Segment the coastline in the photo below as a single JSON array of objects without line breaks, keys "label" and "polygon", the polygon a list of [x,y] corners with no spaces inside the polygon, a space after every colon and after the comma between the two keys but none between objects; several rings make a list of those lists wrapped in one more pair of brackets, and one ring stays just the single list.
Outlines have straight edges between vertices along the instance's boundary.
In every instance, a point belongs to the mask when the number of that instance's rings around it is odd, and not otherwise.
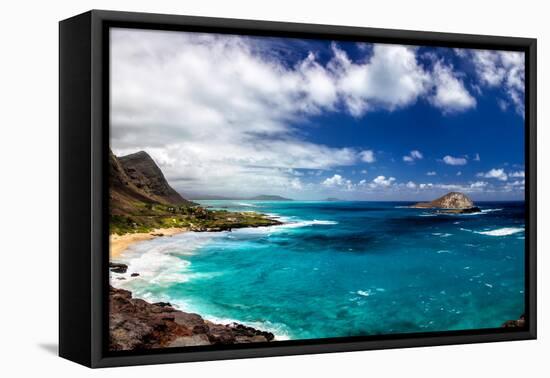
[{"label": "coastline", "polygon": [[[140,252],[136,255],[129,251],[127,255],[122,254],[120,262],[124,263],[126,258],[128,258],[128,263],[133,265],[133,260],[135,257],[139,261],[133,269],[130,265],[125,277],[129,281],[124,281],[115,274],[115,281],[112,281],[115,287],[131,289],[134,293],[136,298],[141,298],[153,305],[157,301],[172,302],[173,308],[182,311],[189,313],[193,312],[200,315],[205,323],[209,323],[221,325],[228,325],[234,322],[240,323],[243,319],[251,319],[248,317],[239,316],[239,312],[226,312],[222,310],[218,312],[216,317],[211,316],[212,312],[208,306],[201,306],[199,302],[193,302],[194,297],[186,295],[188,294],[169,296],[155,295],[143,292],[148,290],[148,285],[140,284],[137,281],[135,286],[130,283],[132,279],[149,281],[149,277],[142,274],[146,272],[147,264],[143,261],[139,260],[139,256],[146,254],[149,250],[149,243],[135,249]],[[264,208],[260,209],[266,214],[282,222],[285,226],[280,227],[269,226],[257,233],[253,231],[253,235],[271,235],[273,231],[280,228],[287,229],[293,229],[300,226],[305,231],[311,230],[308,226],[317,226],[311,229],[313,231],[317,230],[319,233],[324,230],[316,225],[335,224],[342,219],[338,218],[329,217],[313,213],[306,216],[299,216],[294,213],[289,216],[277,211],[280,208],[276,207],[274,208]],[[286,340],[286,337],[291,331],[286,332],[286,325],[288,324],[288,330],[296,331],[293,327],[298,323],[286,322],[283,320],[278,320],[271,323],[259,315],[253,319],[262,319],[262,321],[258,320],[257,322],[241,323],[245,326],[252,327],[258,330],[267,331],[273,333],[277,341]],[[358,293],[358,297],[356,291],[350,292],[351,297],[357,296],[357,301],[367,301],[377,300],[383,295],[385,296],[390,295],[391,288],[384,287],[384,285],[380,285],[381,291],[379,292],[374,289],[356,288],[368,293],[370,298],[366,299],[367,294]],[[198,241],[202,240],[201,232],[207,231],[206,229],[202,230],[198,230],[190,229],[194,232],[190,234],[184,234],[182,238],[177,238],[178,241],[186,251],[196,242],[195,238],[199,238]],[[478,282],[484,291],[494,293],[498,285],[491,281],[485,281],[481,277]],[[500,319],[494,327],[500,327],[503,320],[510,319],[516,319],[516,314],[508,315],[502,316],[498,315],[492,319]],[[217,237],[213,234],[225,234],[224,230],[214,230],[210,227],[204,238],[208,239]],[[497,236],[508,236],[506,235],[492,233],[488,234],[480,234],[486,236],[476,236],[480,238],[483,237],[489,242],[494,241],[496,242],[500,239],[492,239]],[[155,247],[160,247],[162,244],[173,245],[176,240],[166,239],[160,239],[155,242]],[[478,229],[481,232],[486,232],[487,228],[484,223],[480,224],[476,223],[468,232],[473,232]],[[233,234],[228,230],[227,234],[228,240],[240,240],[238,233]],[[447,238],[448,234],[443,233],[441,234],[428,234],[434,236],[439,236],[443,239],[437,239],[448,243],[450,239]],[[465,231],[457,228],[460,226],[449,225],[457,230],[457,233],[468,238],[469,233],[465,233]],[[468,269],[464,269],[464,274],[475,277],[477,272],[472,272],[472,268],[468,266]],[[255,227],[242,227],[244,234],[248,235],[250,231],[246,231]],[[324,220],[303,221],[304,217],[309,219],[314,218]],[[135,273],[140,273],[142,277],[129,277]],[[155,253],[164,251],[162,248],[155,248]],[[199,290],[195,297],[203,297],[203,295]],[[446,258],[447,255],[439,255],[439,251],[433,256],[440,256]],[[489,209],[500,212],[508,210],[498,209]],[[403,212],[396,210],[401,214],[407,216],[408,212]],[[476,222],[465,219],[459,222]],[[293,334],[295,339],[301,339],[297,334]],[[190,339],[186,339],[185,345],[189,345]],[[169,264],[167,268],[174,268],[174,265]],[[485,282],[489,282],[493,286],[485,285]],[[237,301],[233,302],[225,302],[227,303],[242,303]],[[201,342],[205,342],[202,336],[200,338]],[[495,226],[491,226],[490,230],[493,231]],[[285,332],[278,332],[282,329],[285,329]],[[199,264],[201,258],[197,257]],[[137,266],[143,266],[143,268],[137,268]],[[285,236],[286,232],[280,234]],[[283,324],[285,327],[278,327]],[[388,204],[388,209],[392,206]],[[189,306],[186,300],[189,300]],[[277,335],[284,336],[281,338]],[[436,230],[443,232],[444,230]],[[150,259],[146,261],[154,261]],[[210,251],[207,248],[206,252]],[[523,326],[518,323],[518,326]],[[197,341],[200,339],[196,337]],[[434,238],[430,236],[428,238]],[[205,294],[204,298],[207,298]],[[231,300],[233,298],[227,298]],[[232,287],[228,285],[227,287]]]},{"label": "coastline", "polygon": [[136,243],[161,237],[170,236],[190,231],[188,228],[179,228],[175,227],[173,228],[159,228],[146,233],[128,233],[123,235],[113,234],[110,235],[109,255],[110,260],[118,258],[127,248]]},{"label": "coastline", "polygon": [[[209,319],[200,314],[186,312],[176,308],[168,302],[151,302],[138,297],[134,297],[132,292],[122,288],[110,286],[110,310],[109,314],[110,350],[125,350],[146,349],[223,344],[258,343],[275,341],[279,340],[277,335],[267,330],[243,324],[236,321],[228,321]],[[119,234],[111,234],[109,251],[110,273],[126,273],[128,266],[126,262],[118,258],[132,245],[149,240],[189,232],[216,232],[231,231],[232,227],[223,227],[207,228],[193,228],[183,227],[157,228],[148,232]],[[283,223],[268,215],[269,225],[259,224],[253,224],[245,226],[232,224],[237,229],[278,226]],[[131,330],[127,327],[131,323]]]},{"label": "coastline", "polygon": [[210,322],[197,314],[185,312],[175,309],[169,302],[161,302],[151,303],[139,298],[133,298],[132,293],[127,290],[111,287],[109,300],[111,310],[109,314],[109,350],[133,350],[163,348],[208,345],[220,345],[250,343],[265,343],[275,341],[275,335],[270,332],[260,330],[237,323],[221,324]]}]

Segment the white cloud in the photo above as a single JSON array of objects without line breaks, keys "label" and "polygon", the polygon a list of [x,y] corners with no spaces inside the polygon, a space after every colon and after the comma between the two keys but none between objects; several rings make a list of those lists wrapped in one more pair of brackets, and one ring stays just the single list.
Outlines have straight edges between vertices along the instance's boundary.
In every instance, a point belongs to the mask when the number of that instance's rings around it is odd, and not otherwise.
[{"label": "white cloud", "polygon": [[430,171],[425,174],[428,176],[434,176],[438,174],[434,171]]},{"label": "white cloud", "polygon": [[381,187],[387,187],[391,186],[396,179],[394,177],[390,177],[386,178],[385,176],[381,175],[373,179],[370,185],[372,188]]},{"label": "white cloud", "polygon": [[504,169],[492,169],[487,172],[483,173],[483,172],[477,174],[478,177],[480,177],[492,179],[497,179],[502,181],[506,181],[508,179],[508,175],[505,173]]},{"label": "white cloud", "polygon": [[[503,88],[507,95],[507,99],[515,108],[519,115],[524,115],[525,67],[525,57],[523,52],[512,52],[484,50],[472,50],[473,61],[477,74],[480,79],[482,84],[488,87],[495,87],[499,86]],[[499,106],[503,109],[507,109],[507,104],[500,99]]]},{"label": "white cloud", "polygon": [[376,161],[375,154],[374,156],[374,151],[370,150],[364,150],[359,153],[359,156],[362,161],[368,163],[372,163]]},{"label": "white cloud", "polygon": [[476,153],[474,156],[473,160],[476,161],[480,161],[480,157],[479,153]]},{"label": "white cloud", "polygon": [[461,176],[462,174],[461,170],[460,172],[459,170],[456,174],[457,176]]},{"label": "white cloud", "polygon": [[339,167],[354,165],[359,159],[370,164],[376,160],[373,150],[358,151],[351,148],[333,148],[304,140],[302,131],[293,127],[312,116],[327,112],[345,112],[357,117],[370,110],[380,109],[391,111],[411,105],[421,98],[428,99],[437,87],[432,73],[417,62],[417,51],[414,47],[394,45],[372,45],[368,60],[353,61],[335,44],[326,65],[312,51],[291,67],[263,44],[258,44],[252,37],[114,28],[111,32],[111,144],[114,152],[119,155],[145,150],[157,161],[173,186],[183,193],[228,194],[235,195],[283,193],[308,189],[306,180],[300,181],[293,172],[300,169],[313,170],[318,174]]},{"label": "white cloud", "polygon": [[362,174],[366,174],[369,172],[365,169],[364,169],[359,172]]},{"label": "white cloud", "polygon": [[420,151],[416,150],[412,150],[409,154],[410,155],[403,156],[403,161],[408,162],[413,162],[416,160],[418,160],[423,159],[423,155]]},{"label": "white cloud", "polygon": [[378,44],[373,46],[372,56],[368,62],[361,64],[353,63],[345,51],[339,49],[337,45],[333,44],[334,57],[329,64],[329,68],[336,76],[338,90],[342,95],[344,102],[350,113],[356,116],[360,116],[370,109],[379,108],[394,110],[412,104],[429,89],[430,75],[418,64],[414,48],[400,45]]},{"label": "white cloud", "polygon": [[488,188],[488,183],[483,181],[476,181],[478,182],[473,182],[465,184],[446,184],[440,183],[436,184],[430,183],[422,183],[418,185],[418,188],[425,190],[440,190],[449,191],[472,192],[478,192],[483,191],[487,186]]},{"label": "white cloud", "polygon": [[488,184],[487,182],[479,181],[478,181],[470,184],[470,188],[474,189],[477,188],[485,188]]},{"label": "white cloud", "polygon": [[443,157],[443,162],[446,164],[456,166],[466,165],[467,164],[467,160],[465,158],[455,157],[448,155],[447,155]]},{"label": "white cloud", "polygon": [[503,190],[507,192],[516,191],[524,191],[525,189],[525,180],[517,180],[515,181],[506,183],[503,187]]},{"label": "white cloud", "polygon": [[288,67],[271,57],[258,51],[250,39],[244,37],[194,33],[115,29],[111,33],[112,146],[115,153],[120,155],[141,150],[147,150],[159,164],[174,187],[185,194],[198,191],[216,194],[258,194],[267,190],[274,192],[288,192],[302,186],[288,169],[304,169],[323,170],[354,164],[358,160],[357,151],[347,148],[333,148],[305,141],[291,125],[309,115],[334,110],[338,102],[333,75],[318,63],[312,53],[293,67]]},{"label": "white cloud", "polygon": [[433,78],[435,85],[435,93],[430,99],[433,105],[443,110],[444,113],[450,113],[463,111],[476,106],[476,100],[468,91],[465,87],[463,81],[454,74],[452,66],[447,66],[438,60],[434,65],[433,74]]},{"label": "white cloud", "polygon": [[410,189],[416,189],[417,185],[414,182],[410,181],[408,183],[407,181],[406,187]]},{"label": "white cloud", "polygon": [[510,176],[508,177],[520,178],[524,178],[525,176],[525,172],[523,171],[518,171],[514,172],[510,172],[508,175]]},{"label": "white cloud", "polygon": [[323,185],[330,188],[339,187],[343,187],[349,190],[351,190],[352,189],[354,185],[352,184],[351,180],[345,178],[338,174],[336,174],[331,177],[326,179],[322,182],[322,186]]}]

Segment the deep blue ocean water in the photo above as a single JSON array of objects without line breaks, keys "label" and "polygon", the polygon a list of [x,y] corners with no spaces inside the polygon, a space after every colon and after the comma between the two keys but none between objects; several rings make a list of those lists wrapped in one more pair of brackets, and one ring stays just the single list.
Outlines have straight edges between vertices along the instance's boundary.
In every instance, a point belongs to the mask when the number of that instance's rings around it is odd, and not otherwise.
[{"label": "deep blue ocean water", "polygon": [[[202,205],[236,211],[256,211],[279,216],[287,225],[216,233],[187,233],[134,244],[120,259],[130,265],[125,280],[111,279],[114,285],[132,290],[136,298],[171,301],[185,311],[196,312],[209,319],[222,322],[235,321],[273,331],[279,339],[297,339],[488,328],[498,327],[507,319],[517,319],[524,311],[524,202],[478,203],[483,213],[468,215],[438,215],[429,210],[406,208],[407,203],[385,202],[323,202],[199,201]],[[139,272],[140,276],[131,278],[131,272]]]}]

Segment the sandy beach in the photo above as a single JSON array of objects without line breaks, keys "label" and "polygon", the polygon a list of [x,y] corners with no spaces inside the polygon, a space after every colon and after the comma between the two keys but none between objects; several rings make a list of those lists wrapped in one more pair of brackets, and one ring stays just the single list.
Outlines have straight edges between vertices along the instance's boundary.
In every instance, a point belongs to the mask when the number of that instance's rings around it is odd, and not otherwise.
[{"label": "sandy beach", "polygon": [[188,231],[188,228],[165,228],[161,229],[156,229],[150,232],[146,233],[135,233],[120,235],[115,235],[117,234],[110,235],[110,259],[116,258],[131,245],[138,242],[153,239],[157,237],[170,236]]}]

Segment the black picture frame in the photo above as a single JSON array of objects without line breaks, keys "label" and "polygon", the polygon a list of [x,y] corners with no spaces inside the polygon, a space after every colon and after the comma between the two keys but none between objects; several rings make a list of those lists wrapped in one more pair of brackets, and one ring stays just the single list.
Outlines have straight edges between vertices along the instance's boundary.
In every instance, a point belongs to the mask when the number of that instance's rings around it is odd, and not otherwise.
[{"label": "black picture frame", "polygon": [[[93,10],[60,22],[59,27],[59,118],[60,220],[59,231],[59,356],[90,367],[101,367],[304,354],[394,348],[536,339],[536,295],[536,39],[320,25],[138,13]],[[284,341],[268,344],[253,344],[222,347],[200,347],[172,348],[142,352],[111,352],[107,350],[108,312],[108,197],[109,93],[108,28],[113,26],[152,29],[196,31],[223,33],[362,41],[434,46],[494,49],[525,52],[526,61],[525,120],[526,221],[525,256],[525,308],[526,326],[522,328],[508,328],[310,340]]]}]

